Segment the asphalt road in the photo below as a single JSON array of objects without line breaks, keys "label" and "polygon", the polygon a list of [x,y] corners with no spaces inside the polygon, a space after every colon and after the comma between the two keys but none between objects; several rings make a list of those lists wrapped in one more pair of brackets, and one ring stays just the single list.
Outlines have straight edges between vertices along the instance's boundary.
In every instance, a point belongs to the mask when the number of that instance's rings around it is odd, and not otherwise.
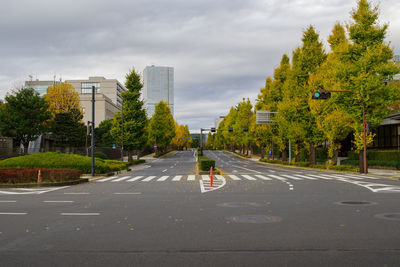
[{"label": "asphalt road", "polygon": [[400,181],[380,177],[332,173],[270,166],[239,158],[227,152],[207,151],[206,155],[216,159],[217,165],[225,174],[215,177],[213,188],[206,176],[195,176],[195,155],[193,151],[180,151],[168,157],[156,160],[137,167],[132,173],[101,179],[85,184],[68,187],[36,190],[12,189],[0,189],[0,246],[1,266],[270,266],[400,266]]}]

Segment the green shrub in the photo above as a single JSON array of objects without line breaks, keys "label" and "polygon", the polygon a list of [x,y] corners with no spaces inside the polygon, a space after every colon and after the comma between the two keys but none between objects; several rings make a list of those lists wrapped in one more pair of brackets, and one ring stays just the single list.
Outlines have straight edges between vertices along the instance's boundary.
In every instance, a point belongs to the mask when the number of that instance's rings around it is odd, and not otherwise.
[{"label": "green shrub", "polygon": [[332,166],[328,165],[328,169],[332,170],[345,171],[359,172],[360,171],[358,167],[342,165],[334,165]]},{"label": "green shrub", "polygon": [[248,155],[238,152],[233,152],[236,154],[243,157],[250,158],[252,157],[249,155]]},{"label": "green shrub", "polygon": [[215,160],[207,158],[203,156],[199,156],[201,157],[198,157],[198,161],[200,168],[201,171],[209,171],[212,165],[213,169],[215,169]]},{"label": "green shrub", "polygon": [[309,167],[310,165],[310,163],[308,162],[295,162],[291,165],[303,167]]},{"label": "green shrub", "polygon": [[[392,160],[388,161],[382,160],[367,160],[369,166],[384,167],[393,167],[399,169],[400,169],[400,161]],[[341,164],[346,165],[358,166],[359,164],[359,160],[350,159],[346,159],[341,161]]]},{"label": "green shrub", "polygon": [[326,165],[316,164],[314,165],[310,165],[311,168],[326,169],[327,168]]},{"label": "green shrub", "polygon": [[[368,150],[367,153],[367,159],[369,160],[373,160],[392,161],[400,161],[400,151],[394,150]],[[359,154],[354,151],[349,151],[348,154],[349,159],[355,160],[359,160]]]},{"label": "green shrub", "polygon": [[[75,169],[80,170],[84,173],[91,173],[91,157],[89,157],[73,154],[65,154],[57,152],[46,152],[44,153],[39,153],[28,155],[10,158],[0,161],[0,168],[41,168],[64,169]],[[95,173],[106,173],[112,171],[112,169],[118,168],[122,169],[127,167],[126,162],[115,161],[111,161],[95,158]],[[120,164],[120,166],[110,166],[112,164]]]},{"label": "green shrub", "polygon": [[317,147],[319,148],[316,148],[316,156],[317,162],[325,162],[328,158],[328,148],[321,147]]},{"label": "green shrub", "polygon": [[99,152],[95,152],[94,155],[97,159],[98,158],[106,160],[108,159],[108,157],[105,153],[98,151]]}]

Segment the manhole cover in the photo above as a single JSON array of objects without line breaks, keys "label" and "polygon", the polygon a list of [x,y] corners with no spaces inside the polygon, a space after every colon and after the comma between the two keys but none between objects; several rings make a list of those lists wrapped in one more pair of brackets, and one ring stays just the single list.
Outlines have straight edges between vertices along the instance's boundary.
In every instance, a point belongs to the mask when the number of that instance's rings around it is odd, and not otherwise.
[{"label": "manhole cover", "polygon": [[375,215],[376,218],[389,220],[396,221],[400,221],[400,213],[382,213],[384,214],[379,214]]},{"label": "manhole cover", "polygon": [[238,208],[245,207],[257,207],[261,206],[260,204],[253,202],[225,202],[227,203],[223,203],[217,204],[217,206],[224,207]]},{"label": "manhole cover", "polygon": [[336,204],[343,205],[373,205],[377,204],[376,202],[364,201],[343,201],[339,202],[336,202]]},{"label": "manhole cover", "polygon": [[229,218],[229,220],[238,223],[252,223],[256,224],[261,223],[268,223],[279,222],[282,220],[281,218],[276,216],[258,215],[243,215],[239,216],[236,216]]}]

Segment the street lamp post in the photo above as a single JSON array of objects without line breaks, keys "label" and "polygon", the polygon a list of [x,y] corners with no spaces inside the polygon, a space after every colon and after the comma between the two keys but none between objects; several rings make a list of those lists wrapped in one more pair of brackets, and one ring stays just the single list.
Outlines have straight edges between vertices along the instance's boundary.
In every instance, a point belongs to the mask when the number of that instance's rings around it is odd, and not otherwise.
[{"label": "street lamp post", "polygon": [[94,137],[95,137],[94,131],[95,125],[95,86],[92,86],[92,123],[91,121],[92,127],[91,146],[91,158],[92,156],[91,163],[91,175],[94,176],[95,176],[95,160],[94,156],[95,146],[95,141]]}]

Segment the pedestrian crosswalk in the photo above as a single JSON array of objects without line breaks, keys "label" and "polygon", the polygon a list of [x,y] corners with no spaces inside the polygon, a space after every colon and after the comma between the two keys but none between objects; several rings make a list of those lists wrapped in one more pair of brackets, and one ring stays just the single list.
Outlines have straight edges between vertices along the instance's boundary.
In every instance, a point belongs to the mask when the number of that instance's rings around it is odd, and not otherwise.
[{"label": "pedestrian crosswalk", "polygon": [[[285,181],[304,181],[327,180],[335,180],[350,179],[354,180],[373,179],[380,179],[375,177],[369,176],[354,175],[340,174],[325,174],[291,173],[287,173],[279,174],[276,173],[272,174],[258,174],[254,175],[246,174],[224,175],[214,175],[213,178],[215,180],[219,180],[246,181],[270,181],[274,180]],[[115,176],[99,179],[95,182],[110,182],[114,183],[119,182],[163,182],[170,181],[174,182],[187,181],[194,181],[199,180],[206,181],[210,181],[210,175],[174,175],[170,176],[166,175],[136,176]]]}]

